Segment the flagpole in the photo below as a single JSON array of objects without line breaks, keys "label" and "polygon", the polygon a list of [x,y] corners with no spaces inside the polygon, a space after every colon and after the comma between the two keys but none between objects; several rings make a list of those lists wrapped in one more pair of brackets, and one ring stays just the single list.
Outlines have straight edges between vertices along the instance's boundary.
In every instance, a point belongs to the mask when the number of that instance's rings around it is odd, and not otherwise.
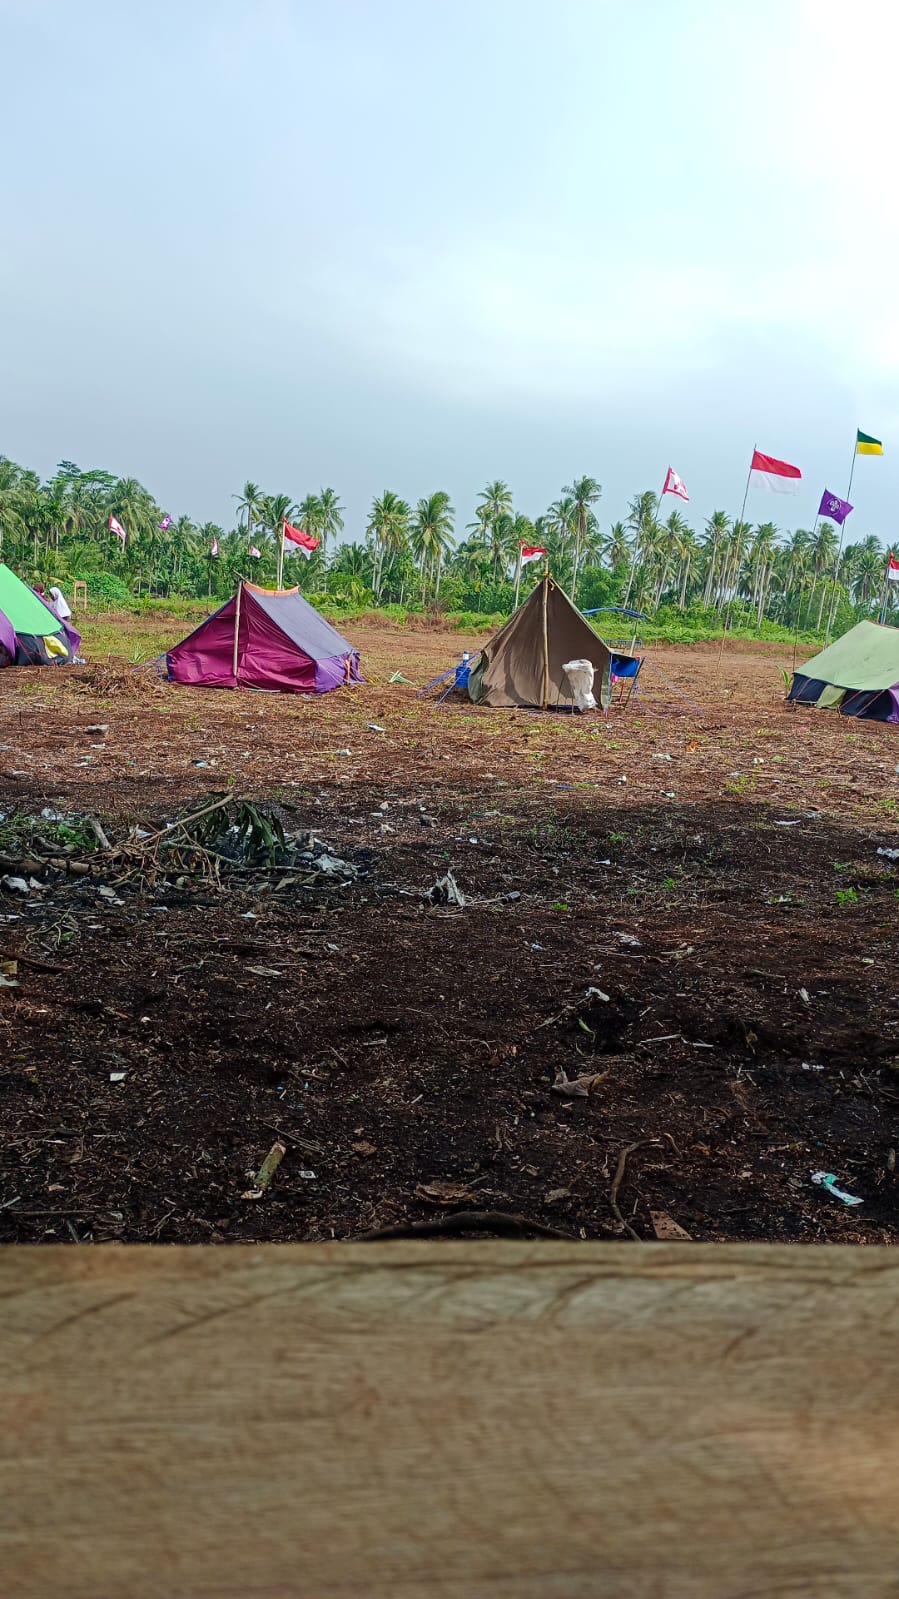
[{"label": "flagpole", "polygon": [[285,522],[282,518],[282,524],[279,547],[279,551],[277,573],[277,588],[279,592],[282,588],[284,552],[285,543],[284,538],[284,528]]},{"label": "flagpole", "polygon": [[878,621],[880,625],[884,625],[885,621],[890,579],[889,577],[890,565],[889,567],[890,556],[888,553],[886,567],[884,576],[883,591],[880,609],[878,617]]},{"label": "flagpole", "polygon": [[[844,516],[841,526],[837,557],[835,565],[834,584],[831,606],[829,612],[825,638],[825,646],[829,643],[831,631],[835,615],[837,599],[837,590],[838,586],[846,518]],[[846,496],[846,501],[850,501],[855,464],[858,452],[858,429],[853,449],[849,479]]]},{"label": "flagpole", "polygon": [[[754,443],[750,466],[747,476],[746,486],[738,525],[742,526],[745,521],[745,513],[751,481],[753,467],[752,463],[757,452],[757,445]],[[728,629],[732,601],[729,599],[719,654],[716,670],[716,678],[720,671]]]},{"label": "flagpole", "polygon": [[513,610],[518,610],[522,564],[522,545],[519,540],[518,556]]}]

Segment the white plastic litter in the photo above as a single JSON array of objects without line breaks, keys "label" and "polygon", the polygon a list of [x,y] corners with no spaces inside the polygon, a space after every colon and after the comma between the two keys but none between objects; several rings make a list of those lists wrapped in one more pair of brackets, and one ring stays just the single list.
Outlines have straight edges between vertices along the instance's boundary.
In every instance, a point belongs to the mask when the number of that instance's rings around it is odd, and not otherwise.
[{"label": "white plastic litter", "polygon": [[581,711],[597,709],[597,703],[593,693],[593,686],[595,675],[595,668],[592,662],[586,659],[576,659],[563,664],[562,670],[567,680],[576,708]]},{"label": "white plastic litter", "polygon": [[877,855],[893,860],[899,859],[899,849],[881,848],[877,848]]},{"label": "white plastic litter", "polygon": [[849,1193],[837,1186],[837,1180],[834,1174],[823,1171],[819,1171],[811,1174],[812,1183],[823,1187],[828,1192],[848,1206],[856,1206],[863,1203],[862,1199]]}]

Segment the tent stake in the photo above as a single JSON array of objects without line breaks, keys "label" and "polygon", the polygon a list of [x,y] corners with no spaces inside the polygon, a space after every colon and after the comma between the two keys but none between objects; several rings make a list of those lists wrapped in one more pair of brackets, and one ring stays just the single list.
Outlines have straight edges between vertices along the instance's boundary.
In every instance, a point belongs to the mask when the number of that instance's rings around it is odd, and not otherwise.
[{"label": "tent stake", "polygon": [[241,599],[243,580],[239,577],[236,599],[233,644],[233,676],[237,687],[238,667],[238,655],[239,627],[241,607]]},{"label": "tent stake", "polygon": [[548,596],[549,574],[548,569],[544,573],[542,604],[542,624],[544,663],[543,688],[543,710],[547,710],[549,694],[549,667],[547,610]]}]

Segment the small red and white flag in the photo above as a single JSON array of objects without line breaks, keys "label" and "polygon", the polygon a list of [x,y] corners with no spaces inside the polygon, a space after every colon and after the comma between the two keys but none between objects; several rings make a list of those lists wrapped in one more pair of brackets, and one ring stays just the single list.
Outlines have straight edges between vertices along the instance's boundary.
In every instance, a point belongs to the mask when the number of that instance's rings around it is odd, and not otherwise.
[{"label": "small red and white flag", "polygon": [[522,567],[547,555],[547,549],[539,547],[532,547],[522,544],[520,558]]},{"label": "small red and white flag", "polygon": [[673,467],[669,467],[669,474],[665,480],[665,485],[662,494],[677,494],[678,499],[689,499],[689,495],[686,491],[686,484],[683,478],[679,478]]},{"label": "small red and white flag", "polygon": [[249,555],[255,559],[261,559],[261,552],[258,548],[253,545],[251,545],[249,549]]},{"label": "small red and white flag", "polygon": [[110,515],[108,521],[109,530],[115,533],[123,546],[126,544],[126,532],[122,525],[114,515]]},{"label": "small red and white flag", "polygon": [[219,553],[219,547],[217,537],[213,536],[210,552],[210,557],[217,557]]},{"label": "small red and white flag", "polygon": [[292,543],[297,547],[297,551],[308,560],[321,543],[319,538],[293,526],[285,520],[283,524],[283,539]]},{"label": "small red and white flag", "polygon": [[758,473],[766,487],[774,492],[789,493],[798,493],[802,474],[798,467],[772,457],[767,456],[756,450],[752,455],[751,472]]},{"label": "small red and white flag", "polygon": [[662,493],[676,495],[686,502],[689,501],[689,494],[683,481],[675,471],[669,466]]},{"label": "small red and white flag", "polygon": [[899,559],[892,553],[888,554],[887,571],[887,581],[892,582],[899,582]]}]

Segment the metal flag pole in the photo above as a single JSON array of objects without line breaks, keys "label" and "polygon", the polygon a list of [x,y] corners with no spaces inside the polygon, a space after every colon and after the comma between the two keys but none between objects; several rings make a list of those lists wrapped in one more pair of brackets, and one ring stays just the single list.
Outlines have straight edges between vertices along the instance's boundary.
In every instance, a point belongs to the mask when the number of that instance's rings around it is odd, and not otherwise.
[{"label": "metal flag pole", "polygon": [[[834,585],[831,606],[829,611],[825,639],[825,645],[829,644],[836,608],[838,587],[845,527],[845,515],[840,528],[840,536],[834,574]],[[846,497],[846,502],[850,501],[855,464],[858,452],[858,429],[852,452],[852,458]]]},{"label": "metal flag pole", "polygon": [[514,610],[518,610],[522,565],[522,552],[523,546],[519,540],[514,600]]},{"label": "metal flag pole", "polygon": [[[748,472],[739,521],[735,526],[743,526],[745,522],[745,513],[751,481],[753,467],[752,463],[757,452],[757,445],[754,443],[750,467]],[[729,600],[717,664],[716,669],[716,677],[719,675],[729,623],[731,604]]]},{"label": "metal flag pole", "polygon": [[280,535],[279,551],[277,571],[277,588],[279,592],[282,588],[283,569],[285,542],[284,528],[286,519],[282,519],[282,525]]}]

